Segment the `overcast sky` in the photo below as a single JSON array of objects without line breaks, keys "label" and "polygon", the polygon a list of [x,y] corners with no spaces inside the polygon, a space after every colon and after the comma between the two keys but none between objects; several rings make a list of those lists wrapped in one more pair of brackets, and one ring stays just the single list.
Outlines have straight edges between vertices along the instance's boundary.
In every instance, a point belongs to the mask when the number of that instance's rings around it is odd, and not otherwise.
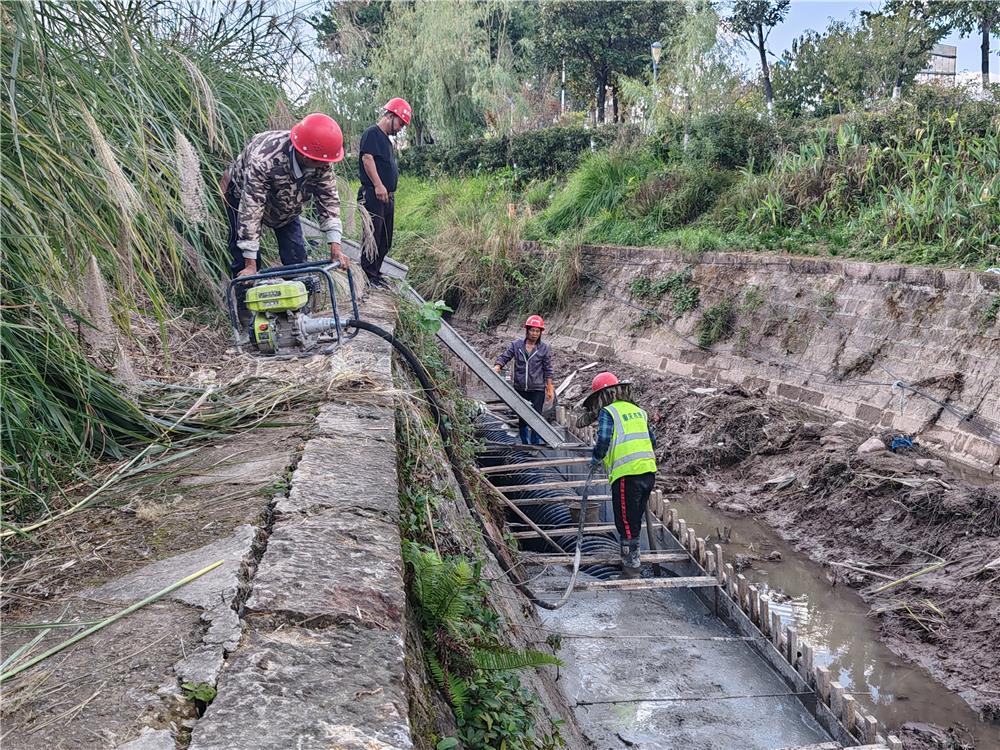
[{"label": "overcast sky", "polygon": [[[854,12],[878,10],[883,3],[878,0],[856,2],[845,0],[792,0],[789,11],[784,22],[773,30],[768,41],[768,49],[778,57],[791,46],[792,40],[807,30],[823,31],[831,18],[838,20],[848,20]],[[941,43],[957,45],[957,71],[979,71],[981,66],[980,38],[978,34],[963,39],[953,33]],[[994,77],[1000,71],[1000,40],[995,35],[991,42],[991,73]],[[756,65],[758,60],[754,57],[751,61]]]}]

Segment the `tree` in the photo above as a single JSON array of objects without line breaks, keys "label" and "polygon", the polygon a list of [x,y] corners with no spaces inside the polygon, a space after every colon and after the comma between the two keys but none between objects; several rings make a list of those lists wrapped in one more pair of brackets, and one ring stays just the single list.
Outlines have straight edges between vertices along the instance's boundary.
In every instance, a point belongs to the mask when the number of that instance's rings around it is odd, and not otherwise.
[{"label": "tree", "polygon": [[538,43],[539,49],[554,69],[565,61],[569,87],[584,101],[592,101],[596,91],[597,121],[604,122],[607,87],[618,85],[618,76],[637,76],[650,65],[650,44],[655,41],[669,39],[684,8],[679,4],[652,0],[592,2],[572,0],[547,0],[541,4],[542,36]]},{"label": "tree", "polygon": [[863,12],[862,16],[884,44],[894,61],[891,90],[893,99],[900,98],[903,84],[909,71],[916,65],[918,70],[926,65],[931,49],[951,30],[950,4],[930,2],[923,0],[888,0],[881,12]]},{"label": "tree", "polygon": [[481,133],[489,111],[513,112],[518,103],[520,87],[515,72],[515,46],[524,47],[527,43],[520,37],[531,30],[531,17],[527,12],[515,16],[516,6],[504,0],[489,0],[474,3],[451,0],[435,2],[388,2],[384,0],[347,0],[330,4],[326,13],[313,21],[332,58],[320,69],[321,92],[316,101],[326,97],[333,109],[351,122],[376,115],[379,104],[394,96],[404,96],[414,108],[409,130],[418,144],[432,138],[445,142],[453,142]]},{"label": "tree", "polygon": [[963,37],[977,32],[981,34],[981,67],[982,81],[984,88],[990,85],[990,64],[989,57],[991,48],[990,39],[991,33],[1000,29],[1000,4],[994,0],[950,0],[948,4],[949,8],[947,12],[956,29],[960,31]]},{"label": "tree", "polygon": [[772,29],[784,20],[790,5],[790,0],[736,0],[727,21],[729,28],[756,49],[759,55],[766,102],[769,111],[773,111],[773,92],[767,56],[766,43]]},{"label": "tree", "polygon": [[[897,75],[897,61],[892,36],[886,36],[886,25],[866,20],[860,21],[856,15],[851,21],[832,21],[823,33],[809,31],[795,39],[772,69],[777,108],[791,115],[812,114],[820,116],[841,112],[852,106],[866,106],[888,94],[887,82]],[[905,85],[911,82],[924,63],[921,58],[914,58],[904,68],[901,82]]]},{"label": "tree", "polygon": [[662,126],[674,119],[679,111],[683,122],[684,142],[686,148],[692,119],[699,115],[723,110],[732,105],[734,93],[740,89],[742,81],[734,68],[736,58],[734,44],[718,34],[720,25],[717,12],[709,0],[688,0],[684,4],[685,14],[677,25],[678,30],[670,46],[664,49],[657,80],[648,85],[645,80],[622,77],[622,89],[626,100],[641,104],[647,120],[651,127]]}]

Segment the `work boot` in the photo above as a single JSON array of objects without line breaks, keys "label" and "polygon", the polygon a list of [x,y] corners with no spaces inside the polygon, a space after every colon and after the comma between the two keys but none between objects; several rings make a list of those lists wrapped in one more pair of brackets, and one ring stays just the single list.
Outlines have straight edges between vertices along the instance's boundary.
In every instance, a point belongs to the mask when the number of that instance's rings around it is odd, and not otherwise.
[{"label": "work boot", "polygon": [[632,540],[630,541],[623,541],[621,545],[621,557],[622,577],[631,579],[640,578],[641,566],[639,554],[639,544],[638,540]]}]

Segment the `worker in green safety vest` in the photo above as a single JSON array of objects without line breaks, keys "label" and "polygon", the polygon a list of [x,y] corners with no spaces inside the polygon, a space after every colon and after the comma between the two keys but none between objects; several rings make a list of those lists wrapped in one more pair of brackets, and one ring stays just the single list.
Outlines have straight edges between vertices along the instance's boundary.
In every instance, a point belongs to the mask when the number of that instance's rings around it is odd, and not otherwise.
[{"label": "worker in green safety vest", "polygon": [[632,402],[628,381],[620,381],[613,373],[603,371],[593,379],[591,393],[584,402],[584,408],[591,413],[597,410],[598,418],[597,437],[593,451],[592,464],[603,461],[612,493],[612,504],[621,546],[622,576],[628,578],[638,578],[640,574],[640,557],[639,552],[641,527],[649,496],[655,485],[656,462],[655,455],[655,435],[650,427],[646,412]]}]

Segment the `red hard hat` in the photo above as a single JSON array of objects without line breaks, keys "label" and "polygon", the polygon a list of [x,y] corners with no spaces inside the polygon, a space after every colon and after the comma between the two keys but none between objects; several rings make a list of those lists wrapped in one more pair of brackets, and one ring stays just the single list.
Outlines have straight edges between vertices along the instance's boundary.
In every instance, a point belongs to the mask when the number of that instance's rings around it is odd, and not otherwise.
[{"label": "red hard hat", "polygon": [[525,328],[536,327],[542,330],[545,328],[544,321],[542,317],[536,314],[528,317],[524,325]]},{"label": "red hard hat", "polygon": [[607,387],[619,384],[619,379],[612,372],[602,372],[595,376],[592,382],[592,393],[595,393]]},{"label": "red hard hat", "polygon": [[386,111],[396,115],[403,121],[404,125],[409,125],[412,114],[412,109],[406,100],[396,97],[388,101],[384,108]]},{"label": "red hard hat", "polygon": [[291,129],[290,133],[292,142],[296,150],[302,155],[314,160],[331,163],[338,162],[344,158],[343,135],[340,127],[334,119],[322,113],[314,113],[306,116]]}]

